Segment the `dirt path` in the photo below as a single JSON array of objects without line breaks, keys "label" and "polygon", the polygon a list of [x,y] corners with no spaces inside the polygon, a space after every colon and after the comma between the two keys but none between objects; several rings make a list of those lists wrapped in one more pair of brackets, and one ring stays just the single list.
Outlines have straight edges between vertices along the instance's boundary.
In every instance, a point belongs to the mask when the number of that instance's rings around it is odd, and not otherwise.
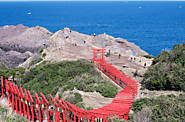
[{"label": "dirt path", "polygon": [[130,60],[128,60],[129,56],[121,56],[120,59],[118,57],[120,56],[113,54],[111,54],[110,57],[106,57],[106,59],[111,65],[111,61],[113,58],[113,65],[121,67],[124,65],[128,65],[130,68],[134,69],[143,70],[144,69],[143,66],[139,65],[138,64],[134,62],[130,62]]}]

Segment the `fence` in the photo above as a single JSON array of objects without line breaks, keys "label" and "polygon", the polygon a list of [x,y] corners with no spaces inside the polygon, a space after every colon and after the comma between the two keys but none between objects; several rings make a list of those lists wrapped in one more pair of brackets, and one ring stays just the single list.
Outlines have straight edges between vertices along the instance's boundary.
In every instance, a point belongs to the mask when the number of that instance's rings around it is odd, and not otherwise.
[{"label": "fence", "polygon": [[132,104],[132,102],[137,94],[137,89],[138,87],[137,82],[128,77],[111,65],[104,60],[99,60],[93,59],[93,62],[95,62],[96,67],[103,73],[111,79],[117,84],[123,88],[123,90],[119,92],[110,104],[98,109],[88,110],[83,110],[70,103],[66,101],[64,101],[61,97],[60,99],[56,97],[55,98],[50,94],[49,93],[50,98],[49,102],[41,92],[40,92],[39,96],[35,91],[35,95],[31,95],[29,90],[24,89],[24,90],[1,76],[1,93],[2,99],[6,96],[8,100],[10,109],[17,114],[28,119],[28,121],[36,122],[36,121],[40,122],[45,121],[49,122],[53,121],[60,122],[108,122],[109,116],[111,115],[115,115],[120,118],[125,118],[123,119],[128,120],[128,112],[130,111]]}]

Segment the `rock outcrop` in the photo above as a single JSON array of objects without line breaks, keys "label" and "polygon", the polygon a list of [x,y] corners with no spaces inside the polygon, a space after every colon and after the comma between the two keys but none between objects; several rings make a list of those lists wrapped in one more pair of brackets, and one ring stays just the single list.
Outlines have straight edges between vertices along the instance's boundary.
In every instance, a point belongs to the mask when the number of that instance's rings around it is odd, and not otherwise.
[{"label": "rock outcrop", "polygon": [[88,43],[85,46],[89,45],[94,48],[104,48],[108,50],[110,49],[111,51],[121,53],[126,55],[130,55],[134,56],[139,55],[147,55],[149,54],[142,50],[141,50],[139,46],[137,46],[133,43],[131,43],[124,39],[120,38],[115,38],[106,34],[104,34],[92,36],[87,35],[83,34],[73,31],[68,28],[63,29],[65,30],[60,30],[57,32],[52,36],[51,36],[49,40],[46,44],[47,47],[51,47],[48,49],[55,48],[59,48],[63,47],[68,43],[74,44],[82,46],[84,46],[84,43]]},{"label": "rock outcrop", "polygon": [[61,61],[60,57],[63,60],[67,60],[72,59],[70,60],[79,59],[91,59],[92,57],[91,48],[105,48],[108,52],[109,48],[112,52],[122,53],[120,54],[136,56],[137,55],[148,55],[148,54],[133,43],[128,42],[128,41],[121,38],[115,38],[106,34],[97,35],[91,36],[79,33],[75,31],[73,31],[68,28],[66,28],[62,30],[60,30],[53,34],[46,29],[38,26],[30,28],[20,24],[21,25],[13,26],[14,25],[8,26],[0,27],[0,62],[3,60],[8,61],[9,67],[13,68],[18,66],[24,62],[35,53],[36,53],[43,47],[45,47],[47,51],[44,51],[47,53],[46,59],[50,60],[50,58],[55,60],[56,59],[60,61]]},{"label": "rock outcrop", "polygon": [[51,32],[50,32],[46,29],[38,26],[30,28],[22,25],[18,25],[16,26],[10,25],[12,26],[8,26],[0,27],[0,62],[3,60],[10,62],[8,63],[10,68],[16,67],[20,64],[24,62],[26,59],[30,57],[31,56],[27,53],[24,53],[28,51],[32,53],[37,53],[45,44],[52,34]]}]

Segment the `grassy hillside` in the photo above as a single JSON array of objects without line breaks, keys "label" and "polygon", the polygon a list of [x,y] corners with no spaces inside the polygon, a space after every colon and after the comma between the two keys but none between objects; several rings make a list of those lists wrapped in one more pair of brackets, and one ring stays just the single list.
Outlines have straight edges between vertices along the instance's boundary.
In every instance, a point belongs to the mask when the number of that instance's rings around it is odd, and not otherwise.
[{"label": "grassy hillside", "polygon": [[184,44],[178,44],[173,46],[173,50],[168,52],[166,51],[161,52],[159,55],[155,57],[153,61],[153,65],[149,67],[145,74],[144,73],[144,78],[142,84],[145,87],[151,90],[180,90],[185,91],[185,42],[182,43]]},{"label": "grassy hillside", "polygon": [[12,77],[14,81],[19,87],[20,85],[24,88],[31,91],[32,95],[35,92],[39,93],[41,92],[49,98],[49,94],[55,95],[59,90],[59,87],[61,92],[63,92],[69,89],[69,90],[73,90],[75,86],[78,90],[81,90],[87,92],[92,92],[96,91],[100,93],[104,96],[106,97],[110,97],[114,98],[117,93],[117,89],[115,85],[108,80],[102,78],[101,74],[95,69],[94,64],[86,60],[80,60],[76,61],[67,61],[51,63],[49,62],[44,62],[26,72],[24,68],[15,68],[11,70],[10,69],[6,70],[0,70],[0,74],[2,75],[3,74],[7,77],[12,76]]}]

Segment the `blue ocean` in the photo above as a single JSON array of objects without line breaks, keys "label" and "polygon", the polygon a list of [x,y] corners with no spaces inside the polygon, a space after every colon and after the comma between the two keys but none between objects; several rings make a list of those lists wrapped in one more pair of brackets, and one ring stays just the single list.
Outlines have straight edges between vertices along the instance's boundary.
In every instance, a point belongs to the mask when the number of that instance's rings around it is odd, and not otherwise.
[{"label": "blue ocean", "polygon": [[[109,2],[89,2],[60,1],[56,2],[0,2],[0,26],[9,25],[13,25],[22,24],[26,26],[31,27],[39,25],[47,29],[53,33],[66,27],[70,28],[72,30],[89,35],[106,33],[112,36],[116,37],[120,37],[126,39],[130,42],[134,43],[147,52],[151,55],[156,56],[164,49],[172,50],[174,44],[181,44],[185,39],[185,2],[160,2],[125,2],[121,1],[113,2],[115,1]],[[30,12],[32,14],[27,14]]]}]

